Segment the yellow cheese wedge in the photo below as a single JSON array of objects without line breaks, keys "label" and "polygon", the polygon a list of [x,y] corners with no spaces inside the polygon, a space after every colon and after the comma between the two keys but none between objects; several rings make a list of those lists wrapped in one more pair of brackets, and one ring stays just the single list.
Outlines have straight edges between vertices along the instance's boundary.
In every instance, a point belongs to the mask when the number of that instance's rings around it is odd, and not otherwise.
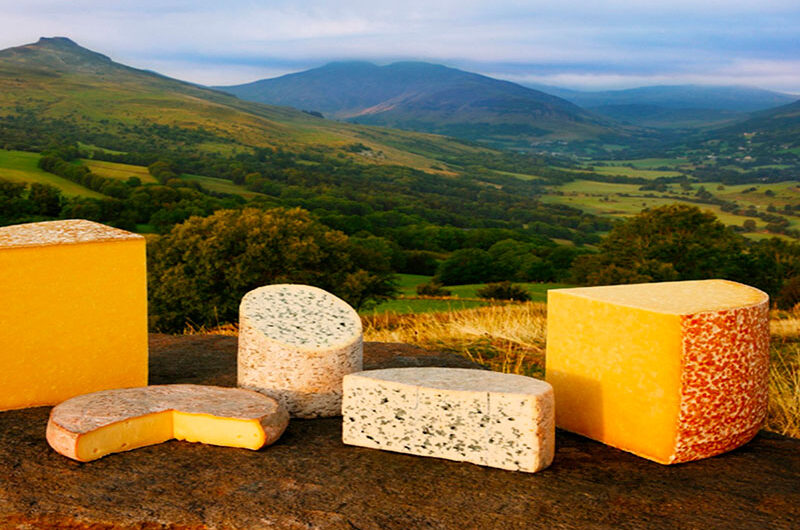
[{"label": "yellow cheese wedge", "polygon": [[548,296],[546,379],[554,387],[557,426],[664,464],[683,462],[720,454],[746,443],[757,433],[766,414],[769,334],[767,294],[751,287],[722,279],[550,290]]},{"label": "yellow cheese wedge", "polygon": [[67,220],[0,227],[0,387],[0,410],[55,404],[76,395],[109,388],[147,385],[147,323],[145,239],[141,236],[89,221]]},{"label": "yellow cheese wedge", "polygon": [[171,439],[256,450],[277,440],[288,425],[289,417],[287,410],[275,400],[259,393],[242,389],[182,384],[101,391],[73,398],[53,408],[47,427],[47,440],[53,449],[70,458],[84,462],[94,460],[109,454],[161,443]]}]

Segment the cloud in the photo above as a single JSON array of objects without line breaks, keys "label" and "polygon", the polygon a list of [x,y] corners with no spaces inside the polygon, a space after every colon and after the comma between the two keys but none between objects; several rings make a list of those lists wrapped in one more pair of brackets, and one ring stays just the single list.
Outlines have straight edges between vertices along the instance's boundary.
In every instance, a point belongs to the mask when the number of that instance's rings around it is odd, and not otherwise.
[{"label": "cloud", "polygon": [[[709,0],[701,3],[694,0],[575,0],[567,2],[506,0],[486,1],[464,0],[414,0],[379,2],[362,0],[312,1],[293,0],[255,1],[166,0],[112,1],[0,0],[1,23],[0,48],[35,41],[40,36],[64,35],[120,61],[197,82],[213,84],[237,83],[316,66],[335,59],[364,59],[382,62],[403,59],[429,60],[507,77],[549,79],[574,86],[614,85],[663,79],[689,83],[701,78],[721,84],[741,80],[761,86],[800,92],[794,59],[800,56],[800,3],[795,0]],[[757,64],[766,69],[760,76]]]}]

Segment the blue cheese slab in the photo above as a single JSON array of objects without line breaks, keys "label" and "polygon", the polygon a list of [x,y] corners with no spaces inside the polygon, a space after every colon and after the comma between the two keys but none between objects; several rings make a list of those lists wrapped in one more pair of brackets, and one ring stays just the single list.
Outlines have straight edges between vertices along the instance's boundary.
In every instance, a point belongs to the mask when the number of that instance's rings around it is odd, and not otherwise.
[{"label": "blue cheese slab", "polygon": [[254,289],[244,296],[240,306],[238,358],[238,385],[270,396],[284,405],[292,416],[302,418],[337,416],[341,414],[342,380],[344,375],[362,370],[363,340],[361,321],[354,309],[341,299],[321,289],[307,285],[277,284]]},{"label": "blue cheese slab", "polygon": [[343,440],[346,444],[466,462],[509,470],[536,472],[550,465],[553,459],[555,443],[554,402],[552,387],[546,382],[525,376],[470,369],[425,367],[375,370],[345,375],[343,383]]}]

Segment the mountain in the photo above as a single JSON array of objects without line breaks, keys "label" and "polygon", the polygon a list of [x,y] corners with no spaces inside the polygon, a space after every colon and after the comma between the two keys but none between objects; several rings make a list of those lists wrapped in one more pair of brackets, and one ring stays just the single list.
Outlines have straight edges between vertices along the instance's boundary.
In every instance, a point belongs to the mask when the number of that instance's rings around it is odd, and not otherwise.
[{"label": "mountain", "polygon": [[709,132],[709,141],[717,143],[723,142],[732,144],[744,141],[749,146],[765,148],[772,152],[792,152],[800,156],[800,99],[790,104],[750,114],[749,118],[733,125],[718,129]]},{"label": "mountain", "polygon": [[595,113],[622,122],[647,127],[666,128],[707,126],[747,118],[747,113],[780,106],[794,101],[798,97],[778,92],[745,86],[714,86],[694,85],[652,86],[621,90],[588,92],[566,89],[552,86],[531,84],[527,86],[558,96]]},{"label": "mountain", "polygon": [[563,99],[513,83],[440,65],[420,62],[399,62],[384,66],[363,62],[338,62],[301,72],[241,85],[217,88],[247,100],[322,112],[327,116],[353,122],[435,133],[505,145],[523,147],[546,140],[566,140],[583,139],[621,132],[608,121],[594,115]]},{"label": "mountain", "polygon": [[84,142],[113,150],[147,151],[166,147],[227,154],[256,147],[275,147],[295,151],[313,147],[339,150],[343,156],[368,161],[358,153],[371,153],[370,163],[401,163],[406,166],[428,169],[437,162],[431,157],[475,152],[478,148],[437,136],[372,128],[326,120],[293,109],[248,102],[228,94],[116,63],[106,56],[84,48],[66,37],[41,38],[37,43],[0,50],[0,131],[3,137],[44,137],[62,134],[80,135]]}]

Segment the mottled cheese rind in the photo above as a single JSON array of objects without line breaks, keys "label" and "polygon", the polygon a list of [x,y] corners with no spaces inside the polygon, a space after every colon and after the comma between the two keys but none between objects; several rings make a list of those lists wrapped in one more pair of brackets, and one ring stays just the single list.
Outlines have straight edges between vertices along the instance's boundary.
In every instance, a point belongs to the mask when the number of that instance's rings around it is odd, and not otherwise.
[{"label": "mottled cheese rind", "polygon": [[75,397],[56,406],[51,412],[47,428],[47,440],[53,449],[70,458],[81,461],[90,461],[109,454],[164,442],[170,439],[252,449],[258,449],[277,440],[288,425],[289,417],[285,408],[276,401],[259,393],[243,389],[184,384],[175,384],[101,391]]},{"label": "mottled cheese rind", "polygon": [[109,388],[141,386],[147,384],[148,351],[145,240],[141,236],[88,221],[72,220],[19,225],[0,228],[0,384],[0,410],[55,404],[77,395]]},{"label": "mottled cheese rind", "polygon": [[271,396],[284,404],[292,416],[303,418],[337,416],[341,414],[342,379],[345,375],[362,370],[363,356],[363,338],[360,317],[346,302],[319,288],[303,285],[280,284],[261,287],[244,295],[240,308],[238,360],[238,385]]},{"label": "mottled cheese rind", "polygon": [[724,279],[553,290],[548,293],[548,317],[546,379],[553,385],[556,397],[558,426],[663,464],[677,463],[712,456],[739,446],[754,436],[765,417],[768,361],[768,297],[762,291]]},{"label": "mottled cheese rind", "polygon": [[343,441],[347,444],[424,456],[435,457],[510,470],[535,472],[548,466],[552,462],[555,444],[553,390],[546,382],[523,376],[478,370],[450,368],[400,368],[368,371],[348,375],[344,377],[343,424]]}]

